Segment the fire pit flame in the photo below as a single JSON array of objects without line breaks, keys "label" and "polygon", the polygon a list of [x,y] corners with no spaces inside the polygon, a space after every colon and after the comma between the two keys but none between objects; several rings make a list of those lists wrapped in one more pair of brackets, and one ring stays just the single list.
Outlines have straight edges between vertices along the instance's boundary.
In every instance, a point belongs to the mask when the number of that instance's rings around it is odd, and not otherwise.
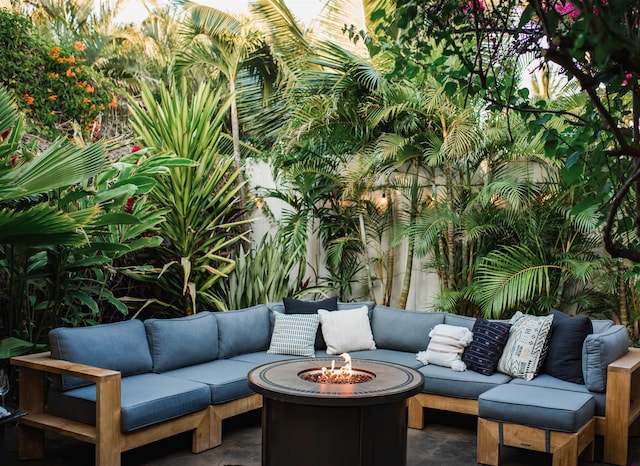
[{"label": "fire pit flame", "polygon": [[366,382],[370,381],[375,377],[370,373],[352,369],[351,357],[347,352],[340,355],[345,361],[344,365],[337,369],[335,367],[335,360],[331,360],[331,368],[323,367],[319,370],[311,370],[302,372],[299,376],[305,380],[317,383],[342,384],[349,384]]}]

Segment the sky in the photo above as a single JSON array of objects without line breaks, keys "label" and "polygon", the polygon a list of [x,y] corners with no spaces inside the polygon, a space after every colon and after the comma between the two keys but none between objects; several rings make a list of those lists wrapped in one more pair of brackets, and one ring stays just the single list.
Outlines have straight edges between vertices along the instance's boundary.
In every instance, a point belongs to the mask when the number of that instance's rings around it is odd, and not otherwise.
[{"label": "sky", "polygon": [[[298,17],[303,21],[307,23],[319,13],[324,3],[324,0],[285,0],[285,2],[293,14]],[[247,12],[248,0],[199,0],[200,3],[225,11],[236,13]],[[141,21],[146,14],[146,10],[141,0],[129,0],[127,5],[121,16],[122,16],[125,22],[136,21]]]}]

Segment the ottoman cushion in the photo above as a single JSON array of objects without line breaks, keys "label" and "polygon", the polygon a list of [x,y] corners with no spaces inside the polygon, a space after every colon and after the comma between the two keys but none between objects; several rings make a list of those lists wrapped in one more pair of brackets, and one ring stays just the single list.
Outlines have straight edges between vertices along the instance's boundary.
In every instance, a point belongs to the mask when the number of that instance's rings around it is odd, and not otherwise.
[{"label": "ottoman cushion", "polygon": [[478,399],[479,417],[492,420],[561,432],[576,432],[582,427],[594,416],[595,402],[592,396],[586,393],[570,392],[548,388],[506,384],[496,387],[481,394]]}]

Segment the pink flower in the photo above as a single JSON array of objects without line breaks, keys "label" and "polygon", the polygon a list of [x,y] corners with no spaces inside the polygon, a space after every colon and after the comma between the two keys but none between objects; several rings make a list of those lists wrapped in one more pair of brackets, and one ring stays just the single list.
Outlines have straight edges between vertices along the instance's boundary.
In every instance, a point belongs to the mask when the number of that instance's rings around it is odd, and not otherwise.
[{"label": "pink flower", "polygon": [[632,78],[632,73],[627,73],[625,74],[625,78],[622,82],[622,86],[627,86],[628,84],[628,80]]},{"label": "pink flower", "polygon": [[463,12],[466,13],[471,12],[476,8],[481,11],[485,11],[485,7],[481,0],[471,0],[468,5],[468,6],[463,8]]},{"label": "pink flower", "polygon": [[141,150],[141,147],[138,145],[134,145],[134,147],[133,147],[131,152],[133,153],[137,152]]},{"label": "pink flower", "polygon": [[561,3],[557,3],[555,6],[557,12],[563,16],[565,16],[571,20],[576,20],[581,14],[579,10],[570,2],[566,1],[564,5]]}]

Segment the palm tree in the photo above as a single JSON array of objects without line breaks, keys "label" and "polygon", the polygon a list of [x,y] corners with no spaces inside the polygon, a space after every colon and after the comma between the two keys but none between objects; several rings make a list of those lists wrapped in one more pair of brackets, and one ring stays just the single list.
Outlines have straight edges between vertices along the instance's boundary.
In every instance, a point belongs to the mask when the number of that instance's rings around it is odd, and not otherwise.
[{"label": "palm tree", "polygon": [[[218,81],[222,79],[226,82],[231,100],[230,117],[234,157],[236,168],[242,172],[243,168],[240,144],[240,122],[238,106],[238,95],[248,90],[239,88],[239,83],[246,83],[241,78],[245,72],[262,90],[266,94],[276,79],[262,32],[256,29],[248,18],[238,18],[216,9],[195,4],[191,2],[185,2],[188,14],[183,24],[181,34],[184,40],[181,49],[176,57],[174,68],[178,76],[184,76],[190,69],[198,69],[202,76]],[[245,204],[246,194],[243,187],[240,192],[242,204]],[[244,185],[244,177],[241,173],[239,180]],[[256,88],[252,87],[249,91],[254,92]]]}]

